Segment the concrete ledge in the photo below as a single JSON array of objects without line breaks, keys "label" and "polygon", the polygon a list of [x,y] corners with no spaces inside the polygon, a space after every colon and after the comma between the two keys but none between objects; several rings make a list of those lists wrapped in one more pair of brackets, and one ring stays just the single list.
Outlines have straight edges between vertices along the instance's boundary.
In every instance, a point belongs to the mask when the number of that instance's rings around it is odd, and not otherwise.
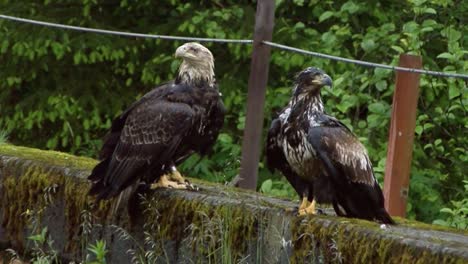
[{"label": "concrete ledge", "polygon": [[126,210],[120,210],[116,216],[110,216],[110,202],[103,202],[96,206],[86,195],[89,185],[85,178],[97,161],[52,151],[45,151],[9,145],[0,145],[0,250],[12,248],[20,252],[31,250],[32,244],[28,236],[38,233],[47,226],[49,238],[60,257],[67,260],[82,261],[86,260],[87,248],[98,239],[106,239],[108,251],[106,258],[108,263],[130,263],[133,258],[145,259],[151,263],[224,263],[228,262],[259,263],[425,263],[468,263],[468,232],[397,219],[398,226],[382,229],[379,224],[366,221],[332,216],[297,217],[290,209],[298,203],[264,196],[255,193],[204,182],[192,180],[201,188],[200,192],[168,190],[159,190],[144,194],[135,209],[140,214],[130,223]]}]

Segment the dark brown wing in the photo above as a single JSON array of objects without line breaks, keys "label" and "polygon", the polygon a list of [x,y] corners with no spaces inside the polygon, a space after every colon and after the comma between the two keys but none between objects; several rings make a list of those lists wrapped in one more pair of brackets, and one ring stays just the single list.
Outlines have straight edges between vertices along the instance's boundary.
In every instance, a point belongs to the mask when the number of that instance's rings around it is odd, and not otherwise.
[{"label": "dark brown wing", "polygon": [[127,118],[133,109],[146,102],[149,100],[155,100],[162,97],[164,95],[172,88],[172,83],[169,83],[158,86],[146,94],[137,101],[135,102],[129,107],[120,115],[113,120],[109,133],[105,137],[103,145],[99,154],[99,159],[103,160],[111,157],[120,138],[121,133],[125,124]]},{"label": "dark brown wing", "polygon": [[205,155],[210,153],[212,148],[216,141],[220,131],[224,124],[224,118],[226,111],[225,107],[221,99],[218,94],[215,101],[214,106],[210,109],[208,119],[210,123],[207,127],[206,132],[204,135],[206,139],[202,142],[206,145],[200,150],[200,155]]},{"label": "dark brown wing", "polygon": [[114,196],[127,187],[136,182],[143,176],[143,172],[150,171],[155,174],[164,169],[169,169],[163,167],[174,158],[173,156],[183,138],[190,130],[196,117],[194,112],[191,107],[183,103],[177,103],[160,100],[148,100],[133,109],[127,118],[119,139],[111,158],[108,161],[107,167],[104,175],[98,178],[90,191],[90,195],[97,195],[97,199],[105,199]]},{"label": "dark brown wing", "polygon": [[343,208],[347,216],[367,219],[371,220],[376,219],[386,223],[393,224],[393,221],[384,208],[384,200],[382,192],[374,176],[371,164],[365,148],[345,125],[333,118],[324,116],[320,126],[310,127],[308,134],[308,141],[312,146],[317,156],[321,160],[325,170],[324,177],[329,177],[334,190],[335,197],[334,202]]},{"label": "dark brown wing", "polygon": [[315,127],[309,130],[309,137],[313,137],[316,135],[320,135],[320,148],[328,157],[332,161],[334,165],[340,167],[348,181],[370,185],[373,186],[376,180],[373,173],[372,166],[365,148],[355,135],[354,135],[346,128],[340,125],[332,126]]}]

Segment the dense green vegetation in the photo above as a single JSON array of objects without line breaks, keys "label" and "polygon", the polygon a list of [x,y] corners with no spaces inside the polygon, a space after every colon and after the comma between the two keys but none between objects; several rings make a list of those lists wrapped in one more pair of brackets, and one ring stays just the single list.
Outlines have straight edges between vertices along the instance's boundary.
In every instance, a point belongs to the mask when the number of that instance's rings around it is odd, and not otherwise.
[{"label": "dense green vegetation", "polygon": [[[54,149],[94,157],[101,144],[101,140],[114,117],[133,101],[156,85],[173,78],[179,63],[172,55],[180,42],[129,38],[61,30],[0,20],[0,130],[7,131],[11,143],[47,149]],[[433,70],[467,73],[468,68],[467,52],[468,30],[466,26],[467,1],[435,0],[419,0],[387,2],[342,0],[338,1],[277,1],[276,22],[273,39],[277,42],[314,51],[375,62],[396,64],[401,53],[422,55],[424,67]],[[408,209],[408,217],[428,222],[439,219],[438,224],[455,225],[449,212],[456,212],[461,220],[468,213],[466,203],[460,203],[467,196],[463,185],[468,163],[467,115],[468,89],[464,80],[422,76],[421,83]],[[225,38],[252,38],[256,4],[249,1],[194,1],[182,4],[174,0],[156,1],[104,1],[92,0],[70,1],[15,1],[1,0],[0,5],[3,14],[80,26],[145,33]],[[368,148],[379,181],[383,183],[390,113],[394,86],[394,73],[386,70],[373,69],[273,50],[265,111],[265,133],[271,119],[288,101],[294,74],[307,66],[322,67],[334,80],[334,87],[323,92],[327,110],[352,128]],[[188,175],[222,182],[229,181],[238,172],[244,120],[251,47],[247,45],[207,43],[216,58],[216,73],[228,112],[225,126],[210,159],[191,158],[181,167]],[[260,190],[274,194],[295,197],[289,185],[277,174],[272,175],[260,164]]]}]

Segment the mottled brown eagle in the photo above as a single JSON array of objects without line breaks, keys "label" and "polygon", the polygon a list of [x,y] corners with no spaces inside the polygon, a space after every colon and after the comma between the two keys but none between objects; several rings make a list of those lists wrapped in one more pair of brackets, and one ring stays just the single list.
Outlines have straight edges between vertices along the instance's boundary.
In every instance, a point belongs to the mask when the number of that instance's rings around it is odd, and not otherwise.
[{"label": "mottled brown eagle", "polygon": [[272,172],[276,169],[283,173],[299,195],[302,201],[299,207],[298,214],[316,214],[315,203],[331,203],[337,215],[379,221],[389,224],[395,223],[384,208],[384,197],[373,172],[372,166],[365,148],[358,139],[345,125],[335,118],[325,113],[320,94],[322,86],[331,86],[332,82],[331,78],[321,70],[313,67],[309,67],[298,74],[292,96],[288,105],[283,109],[278,118],[274,119],[269,130],[266,149],[267,165]]},{"label": "mottled brown eagle", "polygon": [[95,167],[88,179],[93,182],[89,194],[96,196],[97,201],[114,197],[130,186],[134,186],[140,183],[149,184],[155,182],[151,187],[168,187],[180,189],[190,188],[191,184],[181,176],[175,167],[195,152],[203,156],[208,153],[215,142],[224,121],[225,109],[215,80],[214,69],[214,59],[210,50],[198,43],[186,43],[176,50],[175,56],[182,59],[178,74],[175,80],[162,85],[155,88],[133,104],[113,121],[111,128],[100,153],[101,162]]}]

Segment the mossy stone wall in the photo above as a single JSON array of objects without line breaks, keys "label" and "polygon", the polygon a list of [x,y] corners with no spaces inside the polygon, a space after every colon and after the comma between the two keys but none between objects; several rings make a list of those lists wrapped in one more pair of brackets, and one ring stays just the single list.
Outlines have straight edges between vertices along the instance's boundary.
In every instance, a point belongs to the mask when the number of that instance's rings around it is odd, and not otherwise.
[{"label": "mossy stone wall", "polygon": [[143,193],[131,203],[132,218],[128,217],[127,210],[121,209],[112,215],[112,201],[96,204],[87,195],[88,185],[86,177],[97,161],[52,151],[44,151],[4,144],[0,146],[0,250],[11,247],[21,253],[33,249],[28,236],[39,233],[44,227],[48,227],[48,238],[62,259],[81,261],[86,260],[87,248],[99,239],[106,240],[109,252],[106,256],[108,263],[129,263],[133,260],[144,259],[149,263],[310,263],[468,263],[468,233],[397,218],[398,226],[382,228],[379,224],[361,220],[341,218],[332,215],[309,217],[297,217],[292,209],[298,203],[264,196],[257,193],[227,187],[215,184],[192,180],[200,188],[199,192],[162,189]]}]

